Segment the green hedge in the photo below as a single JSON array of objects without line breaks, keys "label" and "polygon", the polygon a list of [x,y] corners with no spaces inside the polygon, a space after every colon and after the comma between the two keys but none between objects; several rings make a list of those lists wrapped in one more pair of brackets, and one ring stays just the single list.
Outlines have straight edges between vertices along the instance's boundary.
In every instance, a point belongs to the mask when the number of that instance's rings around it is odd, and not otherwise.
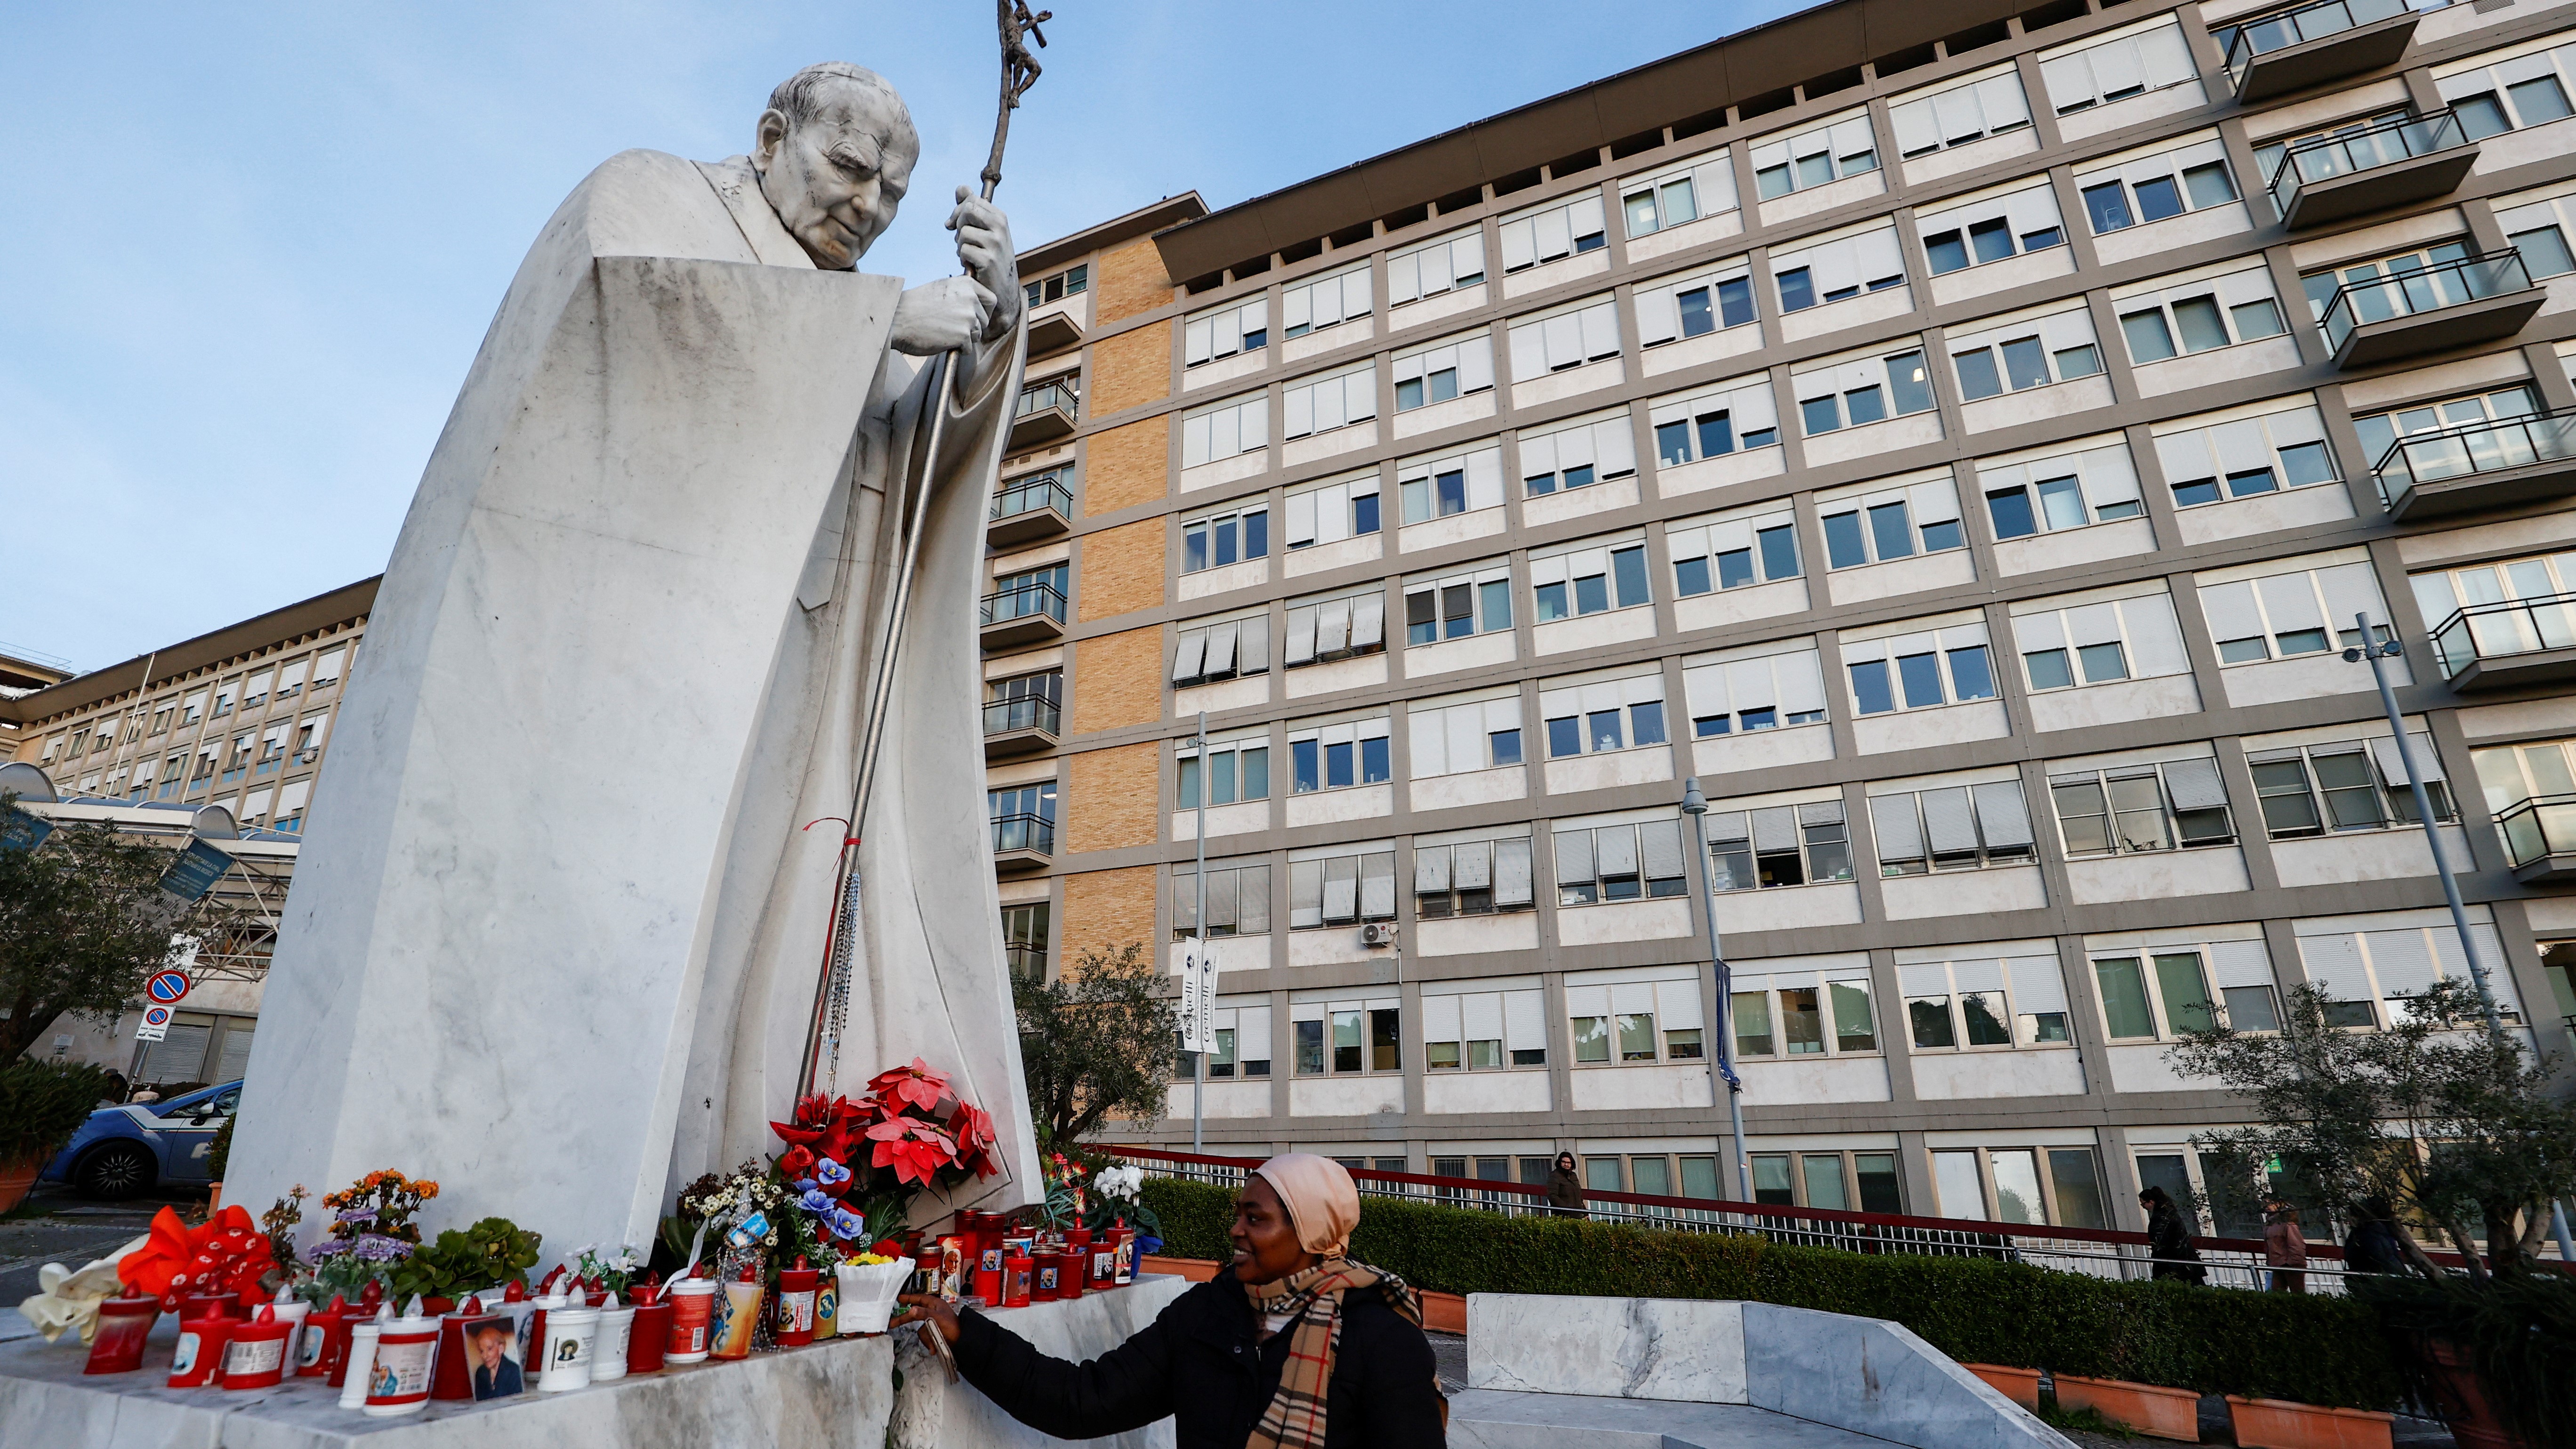
[{"label": "green hedge", "polygon": [[[1867,1254],[1773,1243],[1757,1236],[1653,1230],[1574,1219],[1526,1217],[1371,1199],[1353,1236],[1351,1255],[1436,1291],[1749,1300],[1894,1320],[1959,1361],[2050,1369],[2055,1372],[2338,1407],[2392,1409],[2404,1390],[2373,1310],[2345,1298],[2222,1290],[2148,1281],[2115,1281],[1981,1258]],[[1225,1259],[1232,1192],[1162,1177],[1143,1184],[1172,1256]]]}]

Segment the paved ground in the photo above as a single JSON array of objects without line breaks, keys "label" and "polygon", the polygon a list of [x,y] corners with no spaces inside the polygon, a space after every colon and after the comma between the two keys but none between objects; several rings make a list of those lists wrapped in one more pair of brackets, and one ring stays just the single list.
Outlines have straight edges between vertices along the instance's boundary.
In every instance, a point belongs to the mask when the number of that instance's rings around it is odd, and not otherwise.
[{"label": "paved ground", "polygon": [[26,1331],[24,1320],[14,1312],[15,1304],[38,1291],[38,1271],[46,1263],[60,1262],[76,1269],[146,1232],[152,1216],[166,1203],[186,1213],[203,1207],[203,1194],[190,1198],[143,1197],[119,1202],[94,1202],[48,1186],[40,1186],[22,1210],[43,1214],[0,1219],[0,1338]]},{"label": "paved ground", "polygon": [[1444,1393],[1455,1395],[1467,1387],[1467,1366],[1466,1343],[1464,1336],[1426,1331],[1425,1337],[1431,1342],[1438,1365],[1438,1373]]}]

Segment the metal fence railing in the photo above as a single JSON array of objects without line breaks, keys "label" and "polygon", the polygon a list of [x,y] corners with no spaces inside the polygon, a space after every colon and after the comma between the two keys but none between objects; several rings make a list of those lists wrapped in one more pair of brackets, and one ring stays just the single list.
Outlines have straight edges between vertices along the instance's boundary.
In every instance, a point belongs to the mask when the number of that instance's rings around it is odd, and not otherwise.
[{"label": "metal fence railing", "polygon": [[1073,387],[1061,381],[1051,381],[1024,388],[1016,402],[1015,416],[1026,416],[1052,408],[1064,411],[1070,417],[1079,418],[1079,396]]},{"label": "metal fence railing", "polygon": [[2446,109],[2423,116],[2395,119],[2298,142],[2287,148],[2276,164],[2267,188],[2280,214],[2286,217],[2300,188],[2464,145],[2467,140],[2456,113]]},{"label": "metal fence railing", "polygon": [[2537,463],[2576,461],[2576,412],[2493,419],[2395,439],[2375,469],[2381,501],[2388,506],[2416,486],[2523,467]]},{"label": "metal fence railing", "polygon": [[2431,631],[2436,655],[2445,678],[2454,677],[2473,662],[2576,646],[2576,592],[2544,596],[2471,605],[2455,611]]},{"label": "metal fence railing", "polygon": [[2509,862],[2514,869],[2555,854],[2576,854],[2576,795],[2560,794],[2524,799],[2496,815],[2495,822],[2507,845]]},{"label": "metal fence railing", "polygon": [[989,518],[996,521],[1051,507],[1069,519],[1073,510],[1071,493],[1055,473],[1050,472],[1008,483],[996,492]]},{"label": "metal fence railing", "polygon": [[1007,851],[1026,850],[1051,856],[1054,850],[1055,822],[1051,818],[1034,813],[1018,812],[991,817],[993,848],[996,855]]},{"label": "metal fence railing", "polygon": [[1041,614],[1062,624],[1066,618],[1066,597],[1060,589],[1049,583],[1020,583],[984,597],[981,603],[981,622],[986,625]]},{"label": "metal fence railing", "polygon": [[2423,314],[2530,288],[2532,284],[2518,248],[2453,259],[2339,286],[2327,303],[2319,321],[2330,349],[2338,351],[2358,327],[2403,316]]},{"label": "metal fence railing", "polygon": [[2318,0],[2233,22],[2234,33],[2226,44],[2225,69],[2240,90],[2255,61],[2264,55],[2407,13],[2406,0]]},{"label": "metal fence railing", "polygon": [[1034,728],[1060,734],[1061,709],[1057,701],[1035,696],[1012,699],[994,701],[983,706],[983,733],[987,736]]}]

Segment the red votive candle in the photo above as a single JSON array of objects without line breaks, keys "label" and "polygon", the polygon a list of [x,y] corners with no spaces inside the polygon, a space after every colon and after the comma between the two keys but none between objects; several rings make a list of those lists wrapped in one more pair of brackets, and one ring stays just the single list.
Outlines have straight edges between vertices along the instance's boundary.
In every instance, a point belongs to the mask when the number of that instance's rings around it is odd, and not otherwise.
[{"label": "red votive candle", "polygon": [[276,1314],[272,1305],[263,1304],[256,1319],[235,1325],[227,1349],[221,1387],[232,1391],[275,1387],[281,1382],[286,1368],[287,1340],[296,1325]]},{"label": "red votive candle", "polygon": [[220,1372],[235,1320],[215,1312],[193,1319],[182,1318],[180,1335],[167,1385],[172,1388],[196,1388],[220,1381]]},{"label": "red votive candle", "polygon": [[1004,1298],[1002,1307],[1026,1307],[1031,1303],[1033,1259],[1026,1251],[1007,1255],[1004,1261]]},{"label": "red votive candle", "polygon": [[775,1325],[775,1342],[781,1346],[801,1346],[812,1343],[815,1334],[817,1298],[821,1271],[809,1267],[805,1258],[799,1256],[794,1267],[781,1269]]},{"label": "red votive candle", "polygon": [[150,1296],[120,1297],[103,1299],[99,1306],[97,1327],[84,1373],[93,1375],[139,1371],[147,1339],[161,1310],[159,1298]]}]

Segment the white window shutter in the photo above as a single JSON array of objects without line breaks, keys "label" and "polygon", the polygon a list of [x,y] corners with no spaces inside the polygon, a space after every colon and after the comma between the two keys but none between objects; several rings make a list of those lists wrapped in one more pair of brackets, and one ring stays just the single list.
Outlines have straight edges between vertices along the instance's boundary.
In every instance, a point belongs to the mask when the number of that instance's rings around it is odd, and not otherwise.
[{"label": "white window shutter", "polygon": [[1602,196],[1596,192],[1576,200],[1568,211],[1571,232],[1577,238],[1606,232],[1605,211]]},{"label": "white window shutter", "polygon": [[[1210,928],[1237,926],[1239,918],[1239,881],[1236,871],[1224,870],[1209,873],[1206,883],[1207,909],[1206,923]],[[1196,894],[1196,875],[1194,870],[1187,886],[1187,893],[1194,902]]]},{"label": "white window shutter", "polygon": [[1322,915],[1325,922],[1345,922],[1354,919],[1357,913],[1358,857],[1341,857],[1323,861],[1323,904]]},{"label": "white window shutter", "polygon": [[2044,228],[2059,226],[2061,217],[2052,188],[2042,186],[2023,191],[2006,199],[2007,220],[2017,239]]},{"label": "white window shutter", "polygon": [[1780,709],[1790,714],[1822,711],[1825,706],[1819,656],[1812,649],[1773,657],[1774,672],[1778,683]]},{"label": "white window shutter", "polygon": [[1650,290],[1639,290],[1635,295],[1641,344],[1651,346],[1675,340],[1680,334],[1678,306],[1674,289],[1668,286],[1658,286]]},{"label": "white window shutter", "polygon": [[1890,115],[1900,155],[1910,155],[1938,147],[1945,139],[1935,118],[1934,103],[1937,97],[1904,103],[1891,108]]},{"label": "white window shutter", "polygon": [[1283,331],[1312,325],[1316,288],[1297,288],[1286,293],[1283,298],[1282,319]]},{"label": "white window shutter", "polygon": [[1910,794],[1873,797],[1871,801],[1871,815],[1878,846],[1878,859],[1891,864],[1923,859],[1924,853],[1921,830],[1916,811],[1916,797]]},{"label": "white window shutter", "polygon": [[1390,305],[1398,305],[1418,300],[1420,293],[1418,278],[1419,274],[1419,255],[1415,254],[1391,258],[1388,263]]},{"label": "white window shutter", "polygon": [[1943,142],[1963,142],[1975,139],[1982,134],[1984,128],[1975,87],[1970,85],[1951,88],[1931,98],[1936,124]]},{"label": "white window shutter", "polygon": [[1453,771],[1463,773],[1487,768],[1489,755],[1483,709],[1478,706],[1465,706],[1443,711],[1446,752]]},{"label": "white window shutter", "polygon": [[[2144,37],[2133,37],[2107,43],[2085,51],[2100,96],[2139,86],[2152,87],[2141,43]],[[2174,37],[2179,40],[2178,29]]]},{"label": "white window shutter", "polygon": [[1376,592],[1361,594],[1353,600],[1352,635],[1351,643],[1354,649],[1370,649],[1383,647],[1384,594]]},{"label": "white window shutter", "polygon": [[1557,882],[1561,887],[1588,883],[1596,879],[1593,861],[1593,836],[1590,830],[1558,831],[1554,836]]},{"label": "white window shutter", "polygon": [[1629,420],[1623,416],[1593,425],[1591,430],[1599,476],[1606,479],[1634,473],[1637,468],[1633,434]]},{"label": "white window shutter", "polygon": [[2211,757],[2166,762],[2162,767],[2166,788],[2176,811],[2223,807],[2226,803],[2226,796],[2216,763]]},{"label": "white window shutter", "polygon": [[1229,308],[1212,318],[1212,355],[1219,357],[1230,356],[1241,352],[1243,321],[1246,308]]},{"label": "white window shutter", "polygon": [[1212,355],[1211,347],[1212,319],[1201,318],[1185,323],[1185,365],[1196,365],[1210,360]]},{"label": "white window shutter", "polygon": [[1935,854],[1972,851],[1978,847],[1975,818],[1969,790],[1964,786],[1922,791],[1921,796],[1928,845]]},{"label": "white window shutter", "polygon": [[1340,315],[1344,318],[1354,318],[1371,314],[1373,309],[1371,273],[1364,267],[1344,275],[1339,286]]},{"label": "white window shutter", "polygon": [[1494,384],[1490,335],[1479,334],[1458,345],[1459,388],[1462,395],[1491,389]]},{"label": "white window shutter", "polygon": [[1486,260],[1482,230],[1471,230],[1450,244],[1449,251],[1453,277],[1478,276],[1486,270]]},{"label": "white window shutter", "polygon": [[2392,623],[2382,601],[2373,569],[2367,562],[2333,566],[2319,571],[2317,577],[2329,614],[2329,628],[2337,633],[2356,627],[2354,615],[2367,610],[2375,626],[2388,627]]},{"label": "white window shutter", "polygon": [[1206,631],[1206,655],[1199,672],[1210,675],[1228,673],[1233,669],[1239,628],[1235,621],[1211,625]]},{"label": "white window shutter", "polygon": [[2254,583],[2264,606],[2264,616],[2274,635],[2327,625],[2316,599],[2309,572],[2302,571],[2256,579]]},{"label": "white window shutter", "polygon": [[1856,280],[1864,284],[1891,276],[1902,276],[1905,270],[1897,234],[1892,225],[1871,232],[1853,240],[1858,269]]},{"label": "white window shutter", "polygon": [[2097,507],[2107,504],[2136,501],[2140,495],[2139,485],[2131,457],[2125,445],[2087,451],[2079,457],[2078,468],[2086,497]]},{"label": "white window shutter", "polygon": [[2195,77],[2196,71],[2179,26],[2170,24],[2135,38],[2139,66],[2146,85],[2152,88],[2175,84]]},{"label": "white window shutter", "polygon": [[1291,548],[1315,543],[1317,518],[1315,493],[1311,491],[1292,495],[1286,500],[1287,518],[1287,543]]},{"label": "white window shutter", "polygon": [[1468,507],[1471,511],[1500,505],[1504,502],[1499,449],[1487,448],[1468,455],[1465,461]]},{"label": "white window shutter", "polygon": [[1505,271],[1515,271],[1535,265],[1536,257],[1534,228],[1531,221],[1525,219],[1503,224],[1499,229]]},{"label": "white window shutter", "polygon": [[[2391,789],[2406,789],[2409,778],[2393,737],[2379,737],[2370,740],[2370,748],[2382,776]],[[2428,735],[2411,731],[2408,742],[2419,778],[2429,782],[2445,780],[2439,754]]]},{"label": "white window shutter", "polygon": [[1600,878],[1637,875],[1639,863],[1637,831],[1635,827],[1622,825],[1601,828],[1591,832],[1596,857],[1595,864]]},{"label": "white window shutter", "polygon": [[[1414,851],[1415,867],[1415,894],[1446,893],[1452,889],[1451,882],[1452,848],[1447,846],[1417,846]],[[1428,1012],[1430,1001],[1426,998],[1425,1007]]]},{"label": "white window shutter", "polygon": [[1685,875],[1679,820],[1642,821],[1638,827],[1641,873],[1649,880],[1675,879]]},{"label": "white window shutter", "polygon": [[1736,661],[1725,666],[1726,680],[1726,696],[1734,710],[1740,711],[1773,707],[1777,702],[1775,678],[1770,657]]},{"label": "white window shutter", "polygon": [[1285,663],[1291,667],[1311,662],[1315,656],[1318,624],[1318,605],[1304,605],[1289,608],[1287,616],[1287,633]]},{"label": "white window shutter", "polygon": [[2062,112],[2066,108],[2097,97],[2085,53],[2078,53],[2042,62],[2040,67],[2044,86],[2054,107]]},{"label": "white window shutter", "polygon": [[1478,841],[1454,846],[1454,876],[1456,888],[1460,890],[1490,889],[1493,883],[1492,857],[1494,842]]},{"label": "white window shutter", "polygon": [[1510,252],[1512,236],[1523,227],[1528,227],[1537,259],[1542,262],[1555,260],[1567,256],[1572,250],[1570,218],[1567,208],[1556,208],[1504,229],[1506,252],[1506,270],[1513,270],[1516,264],[1526,264],[1525,259],[1515,259]]},{"label": "white window shutter", "polygon": [[1533,902],[1533,874],[1530,838],[1521,837],[1496,841],[1494,897],[1497,905],[1525,905]]},{"label": "white window shutter", "polygon": [[1516,1052],[1526,1050],[1544,1050],[1546,1046],[1543,990],[1501,992],[1504,1013],[1506,1050]]},{"label": "white window shutter", "polygon": [[1203,629],[1184,630],[1179,634],[1171,674],[1174,683],[1199,677],[1207,641],[1207,631]]},{"label": "white window shutter", "polygon": [[1238,673],[1244,675],[1264,673],[1269,669],[1269,616],[1265,613],[1241,620],[1238,641]]},{"label": "white window shutter", "polygon": [[1354,423],[1375,418],[1377,414],[1377,392],[1373,366],[1347,375],[1342,380],[1345,416]]},{"label": "white window shutter", "polygon": [[1955,484],[1949,479],[1938,479],[1909,486],[1908,498],[1914,522],[1918,526],[1957,520],[1960,516]]},{"label": "white window shutter", "polygon": [[1344,652],[1348,646],[1351,618],[1351,599],[1344,598],[1325,601],[1316,606],[1315,653],[1319,655]]},{"label": "white window shutter", "polygon": [[1693,168],[1692,175],[1698,212],[1703,217],[1734,209],[1739,205],[1731,166],[1725,151],[1720,151],[1715,157]]},{"label": "white window shutter", "polygon": [[1512,327],[1508,334],[1511,357],[1511,369],[1515,379],[1526,380],[1543,375],[1548,371],[1547,350],[1542,323],[1532,322]]},{"label": "white window shutter", "polygon": [[2017,779],[1976,785],[1971,790],[1975,811],[1988,847],[2025,846],[2033,844],[2034,836],[2021,785]]},{"label": "white window shutter", "polygon": [[1544,341],[1545,367],[1551,369],[1578,364],[1583,360],[1585,341],[1581,313],[1569,312],[1546,318],[1539,324]]},{"label": "white window shutter", "polygon": [[1989,134],[2029,120],[2028,104],[2018,72],[1991,77],[1978,83],[1976,88],[1983,120]]},{"label": "white window shutter", "polygon": [[1266,398],[1257,396],[1242,404],[1236,411],[1239,428],[1239,437],[1235,452],[1249,452],[1266,448],[1268,407]]},{"label": "white window shutter", "polygon": [[1360,856],[1360,911],[1363,919],[1381,919],[1392,916],[1395,910],[1394,854],[1390,851]]},{"label": "white window shutter", "polygon": [[1797,813],[1794,807],[1783,806],[1758,809],[1749,812],[1754,849],[1761,852],[1787,851],[1798,846]]},{"label": "white window shutter", "polygon": [[2065,611],[2066,628],[2070,641],[2078,647],[2119,642],[2121,633],[2118,609],[2112,603],[2096,603],[2073,607]]},{"label": "white window shutter", "polygon": [[1210,461],[1210,443],[1212,431],[1212,419],[1207,414],[1183,419],[1182,461],[1184,468],[1198,467]]},{"label": "white window shutter", "polygon": [[1315,541],[1319,544],[1336,542],[1349,536],[1350,520],[1349,489],[1347,484],[1338,484],[1312,490],[1311,496],[1315,501],[1316,525]]},{"label": "white window shutter", "polygon": [[2155,441],[2160,464],[2168,485],[2216,476],[2216,471],[2206,428],[2158,436]]}]

